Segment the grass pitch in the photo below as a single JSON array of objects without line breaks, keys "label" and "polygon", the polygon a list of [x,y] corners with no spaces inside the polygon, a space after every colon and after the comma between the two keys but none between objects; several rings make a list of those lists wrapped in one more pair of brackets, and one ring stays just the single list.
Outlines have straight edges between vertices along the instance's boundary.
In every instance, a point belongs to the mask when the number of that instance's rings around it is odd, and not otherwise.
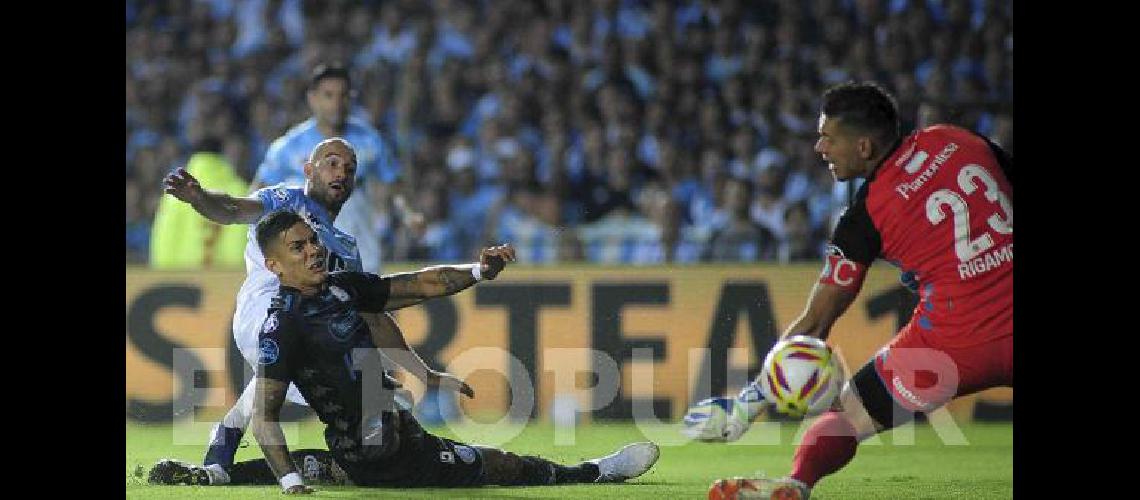
[{"label": "grass pitch", "polygon": [[[523,498],[656,499],[706,498],[707,487],[715,478],[737,476],[781,476],[789,472],[795,443],[803,429],[797,422],[758,423],[739,444],[685,443],[673,427],[654,426],[639,427],[631,423],[593,423],[562,431],[545,422],[527,425],[513,440],[465,427],[428,429],[433,433],[463,441],[496,445],[517,453],[536,454],[566,464],[607,454],[628,442],[650,439],[662,445],[661,459],[648,474],[624,484],[460,489],[426,489],[404,490],[317,486],[319,498]],[[854,460],[841,471],[820,481],[812,495],[812,500],[909,498],[913,499],[1007,499],[1012,497],[1013,426],[1009,424],[961,424],[949,432],[922,422],[884,434],[861,446]],[[204,451],[205,432],[183,431],[173,426],[150,426],[128,423],[126,430],[126,498],[229,498],[233,499],[282,498],[277,486],[238,486],[216,487],[154,486],[145,483],[145,473],[158,458],[169,457],[199,463]],[[299,424],[286,434],[292,448],[323,447],[320,424],[314,420]],[[260,458],[262,453],[249,435],[248,445],[238,451],[237,461]]]}]

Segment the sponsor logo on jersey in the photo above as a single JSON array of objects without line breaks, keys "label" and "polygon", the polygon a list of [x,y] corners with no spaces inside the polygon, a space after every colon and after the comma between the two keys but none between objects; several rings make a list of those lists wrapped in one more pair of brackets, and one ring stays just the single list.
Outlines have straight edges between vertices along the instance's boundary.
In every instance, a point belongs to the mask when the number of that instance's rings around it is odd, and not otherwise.
[{"label": "sponsor logo on jersey", "polygon": [[445,450],[440,452],[440,462],[444,463],[455,464],[454,455],[451,451]]},{"label": "sponsor logo on jersey", "polygon": [[921,168],[929,156],[927,152],[923,151],[919,151],[910,161],[906,163],[904,170],[909,174],[914,174]]},{"label": "sponsor logo on jersey", "polygon": [[473,463],[476,458],[476,451],[468,446],[460,445],[455,445],[455,452],[464,463],[469,464]]},{"label": "sponsor logo on jersey", "polygon": [[279,356],[279,350],[278,345],[274,339],[270,338],[263,338],[259,344],[259,352],[258,363],[262,365],[270,365],[276,362]]},{"label": "sponsor logo on jersey", "polygon": [[328,330],[333,337],[337,340],[343,342],[349,339],[352,334],[360,325],[362,321],[360,317],[354,314],[350,311],[346,311],[328,320]]},{"label": "sponsor logo on jersey", "polygon": [[337,286],[334,285],[329,287],[330,293],[332,293],[336,298],[342,302],[348,302],[350,298],[347,292]]},{"label": "sponsor logo on jersey", "polygon": [[[951,142],[944,147],[933,159],[925,170],[915,178],[910,181],[903,182],[897,185],[895,189],[904,199],[909,200],[912,194],[917,193],[934,175],[944,163],[948,161],[955,151],[961,148],[955,143]],[[921,157],[925,161],[925,152],[920,152],[920,154],[916,154],[911,163],[907,163],[906,170],[909,174],[920,169],[922,162],[916,164],[913,162]]]},{"label": "sponsor logo on jersey", "polygon": [[274,332],[278,328],[279,324],[278,313],[275,311],[267,317],[266,321],[264,322],[262,332],[267,334]]},{"label": "sponsor logo on jersey", "polygon": [[920,399],[913,393],[904,386],[899,376],[893,376],[892,382],[894,387],[899,394],[908,401],[922,409],[928,409],[929,405]]}]

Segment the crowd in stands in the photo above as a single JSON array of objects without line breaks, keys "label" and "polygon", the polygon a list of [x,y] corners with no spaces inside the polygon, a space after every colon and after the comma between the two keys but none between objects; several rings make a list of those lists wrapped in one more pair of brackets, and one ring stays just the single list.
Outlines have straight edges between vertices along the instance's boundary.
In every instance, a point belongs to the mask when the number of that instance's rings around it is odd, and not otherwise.
[{"label": "crowd in stands", "polygon": [[423,231],[406,229],[388,207],[374,207],[381,216],[372,236],[381,240],[385,261],[454,261],[471,259],[485,243],[512,242],[521,262],[535,264],[582,261],[607,264],[818,261],[833,223],[853,191],[853,183],[836,183],[815,150],[819,95],[830,85],[850,80],[878,82],[897,96],[904,132],[931,123],[955,123],[986,135],[1012,152],[1012,26],[1010,1],[974,0],[431,0],[346,1],[272,0],[126,1],[126,241],[128,263],[147,263],[163,176],[201,151],[226,159],[238,179],[250,182],[271,141],[311,115],[304,96],[310,69],[321,62],[340,61],[351,67],[354,113],[377,128],[396,154],[413,205],[427,218]]}]

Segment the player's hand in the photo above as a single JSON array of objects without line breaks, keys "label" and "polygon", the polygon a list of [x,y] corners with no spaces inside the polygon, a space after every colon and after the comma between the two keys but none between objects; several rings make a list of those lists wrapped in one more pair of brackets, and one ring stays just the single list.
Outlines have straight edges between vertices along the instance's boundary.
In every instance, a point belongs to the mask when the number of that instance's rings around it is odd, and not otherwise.
[{"label": "player's hand", "polygon": [[427,375],[426,385],[433,386],[446,390],[459,392],[469,398],[474,398],[475,395],[473,390],[468,384],[451,374],[444,372],[431,371]]},{"label": "player's hand", "polygon": [[732,409],[721,417],[709,417],[707,406],[703,408],[699,405],[690,408],[684,417],[685,427],[681,432],[690,438],[705,442],[730,442],[738,440],[750,427],[751,422],[743,408],[736,404],[732,398],[712,398],[710,399],[722,401],[721,405]]},{"label": "player's hand", "polygon": [[514,262],[516,259],[515,249],[509,244],[504,244],[483,249],[480,254],[481,275],[487,279],[492,280],[505,268],[507,262]]},{"label": "player's hand", "polygon": [[187,203],[193,203],[200,200],[204,197],[205,193],[197,179],[187,172],[185,168],[181,167],[176,170],[165,177],[163,181],[164,192],[173,196],[177,199]]},{"label": "player's hand", "polygon": [[283,491],[283,494],[311,494],[316,491],[312,488],[303,484],[295,485]]}]

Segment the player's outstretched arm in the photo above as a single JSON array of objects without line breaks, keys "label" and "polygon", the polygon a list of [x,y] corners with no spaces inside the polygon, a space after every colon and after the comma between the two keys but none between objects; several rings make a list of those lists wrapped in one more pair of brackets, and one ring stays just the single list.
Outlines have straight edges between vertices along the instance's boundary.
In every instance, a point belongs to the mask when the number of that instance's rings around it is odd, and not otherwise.
[{"label": "player's outstretched arm", "polygon": [[304,485],[290,458],[284,435],[279,424],[280,409],[284,401],[288,387],[288,382],[266,377],[257,377],[256,382],[254,410],[251,418],[250,428],[261,448],[271,470],[286,494],[303,493],[311,493],[315,491]]},{"label": "player's outstretched arm", "polygon": [[212,221],[222,224],[251,224],[256,222],[264,210],[261,200],[257,198],[246,198],[234,197],[222,192],[204,190],[196,179],[183,168],[179,168],[165,177],[163,182],[164,192],[190,205],[203,216]]},{"label": "player's outstretched arm", "polygon": [[468,288],[483,279],[493,280],[505,267],[507,263],[515,261],[515,249],[508,244],[485,248],[481,251],[479,264],[431,266],[415,272],[394,274],[389,276],[391,283],[388,300],[385,306],[385,310],[394,310],[417,304],[428,299],[452,295]]},{"label": "player's outstretched arm", "polygon": [[832,326],[851,304],[858,293],[858,288],[851,289],[841,286],[820,281],[815,284],[805,309],[789,326],[781,336],[781,339],[794,335],[806,335],[816,337],[825,340],[830,333]]}]

